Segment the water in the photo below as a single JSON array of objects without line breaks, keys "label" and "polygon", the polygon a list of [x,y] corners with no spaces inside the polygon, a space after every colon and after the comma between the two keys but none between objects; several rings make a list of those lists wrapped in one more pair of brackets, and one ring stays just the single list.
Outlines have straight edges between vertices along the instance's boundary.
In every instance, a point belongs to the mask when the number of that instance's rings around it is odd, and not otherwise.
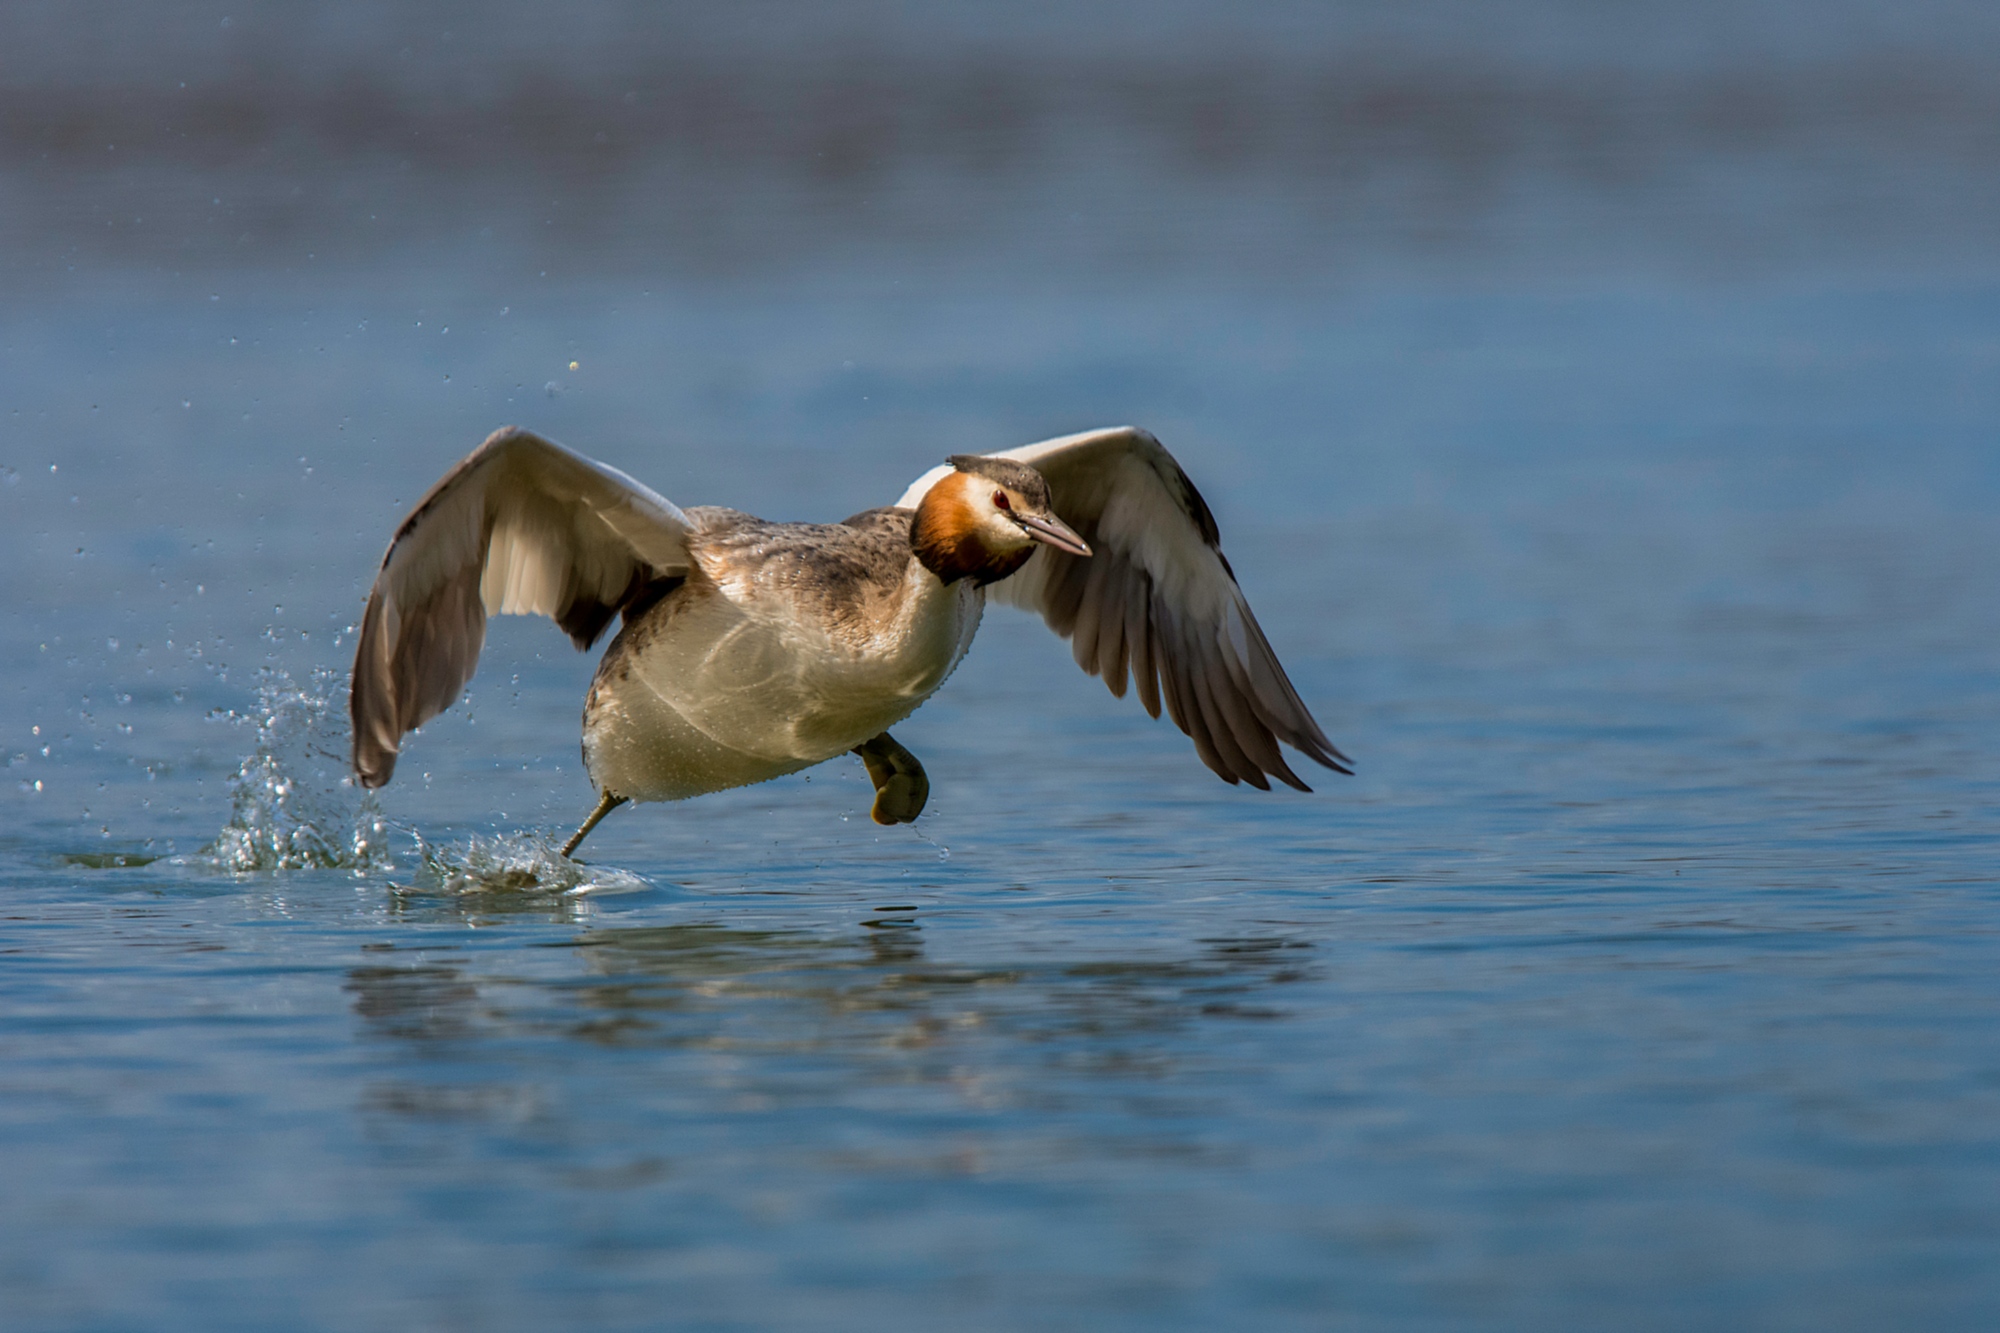
[{"label": "water", "polygon": [[[0,305],[0,556],[10,570],[0,842],[0,1323],[11,1329],[519,1328],[1984,1328],[2000,1313],[2000,937],[2000,450],[2000,249],[1945,208],[1884,231],[1791,205],[1826,183],[1819,160],[1735,159],[1697,140],[1681,217],[1736,213],[1800,244],[1783,262],[1744,261],[1741,228],[1620,230],[1672,184],[1568,185],[1501,168],[1509,208],[1426,243],[1433,203],[1320,228],[1281,163],[1212,177],[1103,151],[1104,218],[1170,210],[1117,264],[1042,212],[1077,164],[1014,158],[998,219],[898,248],[827,185],[727,262],[676,232],[646,252],[636,204],[578,249],[465,227],[438,167],[405,203],[426,225],[304,257],[316,234],[251,230],[234,260],[213,231],[23,243]],[[676,500],[821,520],[883,502],[944,455],[1129,419],[1157,431],[1205,491],[1245,589],[1303,695],[1360,771],[1265,796],[1217,783],[1172,728],[1107,695],[1035,621],[995,608],[961,672],[896,735],[927,764],[933,800],[916,827],[877,828],[858,761],[683,805],[619,809],[591,836],[582,868],[550,854],[592,805],[575,733],[591,663],[542,622],[498,620],[466,702],[410,741],[394,784],[367,798],[345,784],[344,682],[353,626],[389,531],[417,494],[497,424],[518,421],[623,467]],[[1955,165],[1880,155],[1933,203],[1985,190]],[[920,153],[883,177],[903,201],[948,198],[963,178]],[[163,209],[239,171],[281,195],[277,174],[175,165]],[[2,208],[75,222],[17,163]],[[319,181],[351,202],[381,187],[366,162]],[[78,169],[82,200],[128,186]]]}]

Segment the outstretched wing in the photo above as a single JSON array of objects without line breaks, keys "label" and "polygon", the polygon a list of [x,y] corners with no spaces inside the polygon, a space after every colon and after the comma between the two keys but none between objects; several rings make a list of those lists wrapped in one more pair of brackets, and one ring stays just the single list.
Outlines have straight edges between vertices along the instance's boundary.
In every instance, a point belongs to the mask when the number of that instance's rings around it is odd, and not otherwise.
[{"label": "outstretched wing", "polygon": [[450,706],[474,674],[489,614],[544,614],[556,620],[581,650],[594,642],[615,613],[642,597],[658,582],[686,575],[688,519],[675,505],[624,474],[529,433],[511,428],[497,432],[435,484],[398,528],[375,581],[362,622],[351,689],[355,773],[371,789],[389,782],[403,735]]},{"label": "outstretched wing", "polygon": [[[1086,672],[1103,677],[1114,696],[1124,697],[1128,668],[1144,707],[1157,719],[1163,700],[1175,724],[1191,737],[1203,762],[1225,780],[1268,789],[1267,773],[1300,790],[1309,790],[1286,763],[1277,743],[1281,739],[1324,766],[1346,774],[1346,758],[1325,736],[1287,677],[1222,556],[1213,515],[1174,458],[1147,431],[1122,427],[1082,433],[998,453],[1033,466],[1047,479],[1057,515],[1079,533],[1095,553],[1086,559],[1041,546],[1019,572],[990,586],[988,596],[1040,613],[1054,631],[1072,640],[1074,656]],[[912,508],[948,467],[920,477],[898,504]]]}]

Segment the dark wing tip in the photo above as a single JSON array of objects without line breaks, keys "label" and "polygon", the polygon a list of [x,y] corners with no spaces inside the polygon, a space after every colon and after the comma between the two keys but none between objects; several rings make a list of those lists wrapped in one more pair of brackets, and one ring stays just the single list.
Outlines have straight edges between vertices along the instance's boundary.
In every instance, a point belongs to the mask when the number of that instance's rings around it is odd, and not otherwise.
[{"label": "dark wing tip", "polygon": [[368,684],[357,670],[351,691],[350,719],[353,735],[351,766],[356,777],[364,788],[373,789],[386,785],[392,778],[398,757],[398,749],[382,740],[382,728],[370,714],[374,711],[363,696]]},{"label": "dark wing tip", "polygon": [[1322,733],[1312,738],[1318,743],[1311,748],[1299,747],[1317,762],[1330,769],[1348,775],[1354,775],[1351,765],[1355,762],[1325,738]]},{"label": "dark wing tip", "polygon": [[1229,568],[1226,558],[1221,556],[1219,527],[1206,501],[1182,468],[1176,462],[1174,466],[1176,478],[1181,494],[1177,497],[1183,509],[1194,523],[1203,542],[1221,558],[1225,570],[1234,582],[1233,570]]},{"label": "dark wing tip", "polygon": [[352,754],[352,769],[361,786],[371,790],[385,786],[393,776],[399,751],[384,746],[378,739],[371,739],[370,728],[358,715],[353,719],[354,739]]},{"label": "dark wing tip", "polygon": [[1283,739],[1301,753],[1327,769],[1348,776],[1354,776],[1353,760],[1333,746],[1322,736],[1310,736],[1299,734],[1284,734]]}]

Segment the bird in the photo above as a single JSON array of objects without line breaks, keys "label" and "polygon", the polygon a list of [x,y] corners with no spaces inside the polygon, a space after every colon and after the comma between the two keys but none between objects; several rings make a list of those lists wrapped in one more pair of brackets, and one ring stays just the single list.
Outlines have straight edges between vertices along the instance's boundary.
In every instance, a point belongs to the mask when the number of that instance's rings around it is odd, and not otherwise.
[{"label": "bird", "polygon": [[924,766],[888,733],[938,690],[969,650],[989,599],[1035,612],[1072,644],[1075,661],[1122,699],[1129,681],[1152,718],[1165,708],[1205,765],[1227,782],[1311,790],[1284,760],[1279,741],[1334,772],[1353,772],[1292,686],[1236,581],[1210,509],[1174,457],[1148,431],[1128,426],[1094,430],[993,453],[953,455],[915,480],[896,502],[831,524],[772,522],[720,506],[680,507],[622,472],[516,426],[499,429],[435,483],[393,533],[361,619],[350,690],[354,776],[370,790],[390,782],[404,736],[453,705],[475,673],[489,614],[535,614],[551,618],[585,651],[619,618],[584,701],[581,754],[599,803],[560,851],[566,859],[609,812],[628,802],[673,801],[765,781],[853,752],[876,787],[870,817],[884,826],[915,821],[929,799]]}]

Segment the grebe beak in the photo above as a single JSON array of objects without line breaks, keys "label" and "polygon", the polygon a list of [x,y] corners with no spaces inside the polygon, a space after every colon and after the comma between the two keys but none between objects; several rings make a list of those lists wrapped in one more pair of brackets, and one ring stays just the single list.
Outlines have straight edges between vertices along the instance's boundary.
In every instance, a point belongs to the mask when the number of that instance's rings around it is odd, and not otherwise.
[{"label": "grebe beak", "polygon": [[1034,540],[1073,555],[1087,557],[1092,554],[1088,545],[1068,526],[1052,515],[1019,515],[1016,521]]}]

